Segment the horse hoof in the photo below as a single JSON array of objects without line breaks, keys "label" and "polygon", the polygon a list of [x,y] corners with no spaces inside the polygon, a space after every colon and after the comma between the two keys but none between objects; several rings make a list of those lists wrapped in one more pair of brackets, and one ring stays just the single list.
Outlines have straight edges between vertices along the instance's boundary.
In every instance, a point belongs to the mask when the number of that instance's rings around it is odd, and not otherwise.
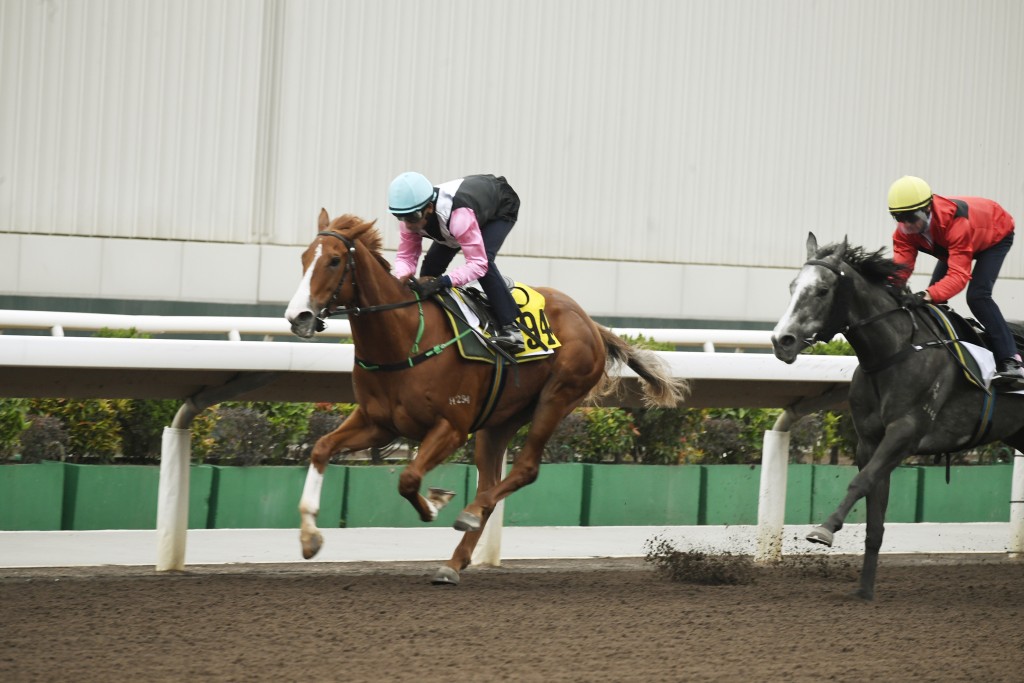
[{"label": "horse hoof", "polygon": [[873,592],[869,592],[862,588],[852,591],[849,595],[852,599],[855,599],[867,602],[873,601],[874,597]]},{"label": "horse hoof", "polygon": [[322,534],[317,533],[308,535],[303,534],[300,539],[302,544],[302,554],[304,559],[311,559],[318,553],[322,546],[323,542]]},{"label": "horse hoof", "polygon": [[432,585],[442,585],[457,586],[460,582],[460,577],[458,572],[446,565],[440,568],[434,576],[432,580]]},{"label": "horse hoof", "polygon": [[449,503],[456,494],[454,491],[449,490],[436,487],[429,487],[428,492],[428,500],[432,501],[437,507],[438,511]]},{"label": "horse hoof", "polygon": [[830,531],[820,526],[814,528],[806,535],[806,540],[816,543],[831,547],[833,543],[834,534]]},{"label": "horse hoof", "polygon": [[481,527],[481,520],[479,516],[473,514],[463,510],[457,517],[453,525],[453,528],[460,531],[469,532],[479,531]]}]

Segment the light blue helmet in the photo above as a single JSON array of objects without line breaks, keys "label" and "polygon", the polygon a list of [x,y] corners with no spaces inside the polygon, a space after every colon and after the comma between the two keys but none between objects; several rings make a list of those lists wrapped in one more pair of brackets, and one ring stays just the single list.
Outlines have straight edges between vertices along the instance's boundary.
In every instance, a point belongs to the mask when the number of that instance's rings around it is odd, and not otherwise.
[{"label": "light blue helmet", "polygon": [[401,215],[414,212],[422,208],[433,199],[434,189],[429,180],[421,174],[414,172],[405,172],[395,178],[391,183],[388,190],[389,211],[393,214]]}]

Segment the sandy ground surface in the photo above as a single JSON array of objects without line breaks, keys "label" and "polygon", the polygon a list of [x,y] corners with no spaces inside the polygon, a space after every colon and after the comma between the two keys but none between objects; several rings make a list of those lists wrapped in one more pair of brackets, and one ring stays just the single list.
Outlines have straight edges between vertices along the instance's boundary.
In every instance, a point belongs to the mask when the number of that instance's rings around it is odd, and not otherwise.
[{"label": "sandy ground surface", "polygon": [[848,597],[857,582],[858,557],[788,557],[780,567],[756,567],[746,583],[720,586],[668,579],[642,558],[507,561],[499,568],[467,570],[459,587],[436,587],[429,584],[437,562],[194,565],[185,572],[157,573],[150,567],[0,568],[0,681],[276,681],[299,680],[322,681],[770,681],[1024,681],[1024,561],[1008,559],[1005,554],[883,555],[876,600],[868,604]]}]

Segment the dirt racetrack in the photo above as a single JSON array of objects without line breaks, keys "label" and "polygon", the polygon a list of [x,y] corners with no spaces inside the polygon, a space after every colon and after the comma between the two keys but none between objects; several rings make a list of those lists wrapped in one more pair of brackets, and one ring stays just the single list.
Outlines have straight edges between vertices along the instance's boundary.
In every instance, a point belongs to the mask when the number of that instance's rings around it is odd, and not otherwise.
[{"label": "dirt racetrack", "polygon": [[847,598],[858,573],[853,559],[788,560],[781,568],[757,568],[753,584],[712,586],[668,581],[641,559],[614,560],[510,561],[498,569],[469,569],[458,588],[430,586],[436,563],[241,565],[196,567],[182,574],[157,574],[150,568],[0,569],[0,681],[29,681],[713,681],[1023,681],[1024,672],[1024,563],[1001,555],[969,556],[882,556],[877,599],[869,604]]}]

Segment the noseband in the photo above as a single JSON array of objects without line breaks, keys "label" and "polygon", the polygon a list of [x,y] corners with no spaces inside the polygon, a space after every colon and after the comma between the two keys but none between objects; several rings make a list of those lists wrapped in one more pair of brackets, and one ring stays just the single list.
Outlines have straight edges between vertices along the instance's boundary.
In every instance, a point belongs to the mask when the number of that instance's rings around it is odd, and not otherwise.
[{"label": "noseband", "polygon": [[[317,331],[322,331],[326,328],[325,319],[331,316],[331,308],[338,296],[345,282],[347,276],[351,273],[353,288],[357,288],[355,277],[355,270],[356,266],[354,257],[355,245],[352,240],[340,234],[330,231],[318,232],[318,236],[337,238],[346,246],[346,260],[343,272],[336,287],[322,309],[318,314],[316,323]],[[348,312],[349,308],[335,313]],[[359,309],[355,308],[355,313],[359,314]]]},{"label": "noseband", "polygon": [[318,236],[331,237],[339,240],[346,246],[346,263],[338,283],[327,302],[317,316],[316,326],[318,332],[325,330],[325,320],[330,317],[344,315],[359,315],[363,313],[381,311],[404,307],[420,303],[418,294],[412,300],[395,303],[370,306],[365,307],[353,306],[335,310],[331,310],[343,287],[347,278],[351,278],[353,288],[358,296],[358,283],[356,277],[356,265],[355,256],[356,244],[354,240],[332,231],[318,232]]},{"label": "noseband", "polygon": [[820,330],[809,340],[805,340],[808,346],[820,341],[826,342],[839,333],[845,334],[866,326],[895,312],[904,311],[909,315],[915,332],[917,329],[917,323],[912,312],[908,309],[901,306],[883,312],[862,320],[844,324],[844,312],[848,309],[853,283],[843,269],[844,264],[841,260],[838,266],[822,259],[810,259],[803,265],[818,266],[831,271],[837,276],[837,293],[827,319]]}]

